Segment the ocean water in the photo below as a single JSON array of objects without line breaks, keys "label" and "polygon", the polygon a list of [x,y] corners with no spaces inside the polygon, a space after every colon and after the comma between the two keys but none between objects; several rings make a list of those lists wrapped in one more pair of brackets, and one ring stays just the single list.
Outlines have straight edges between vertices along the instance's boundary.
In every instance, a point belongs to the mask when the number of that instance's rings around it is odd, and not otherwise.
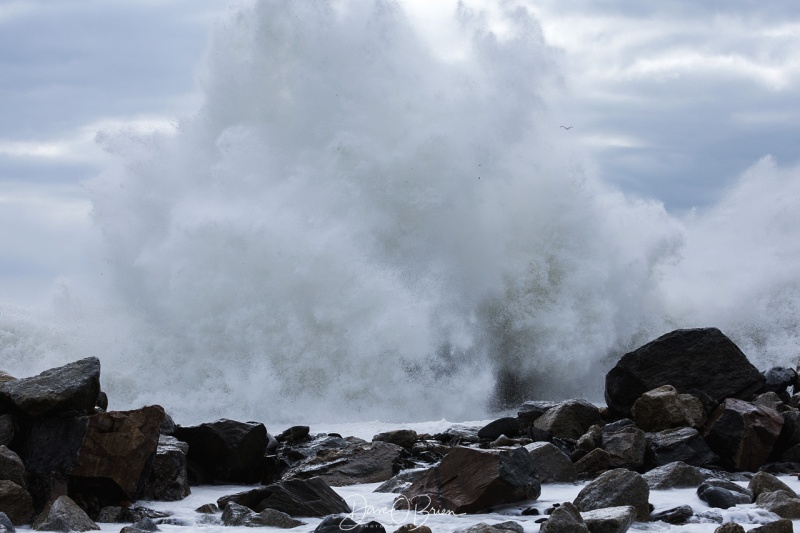
[{"label": "ocean water", "polygon": [[458,46],[444,53],[427,41],[398,2],[357,0],[300,2],[262,1],[233,12],[215,31],[199,81],[205,100],[194,115],[176,118],[173,130],[98,135],[112,162],[88,184],[94,221],[103,238],[94,279],[60,281],[49,309],[0,308],[0,358],[4,370],[21,377],[89,355],[99,356],[112,410],[161,403],[182,424],[223,417],[258,420],[272,424],[372,420],[465,420],[487,418],[533,398],[602,397],[603,375],[623,353],[674,328],[716,326],[734,339],[757,366],[794,365],[800,349],[800,225],[800,169],[780,167],[768,156],[747,169],[714,206],[686,214],[669,213],[657,199],[633,197],[599,179],[548,112],[548,97],[563,89],[557,54],[544,40],[538,20],[524,10],[507,9],[499,35],[482,14],[460,6],[453,14]]}]

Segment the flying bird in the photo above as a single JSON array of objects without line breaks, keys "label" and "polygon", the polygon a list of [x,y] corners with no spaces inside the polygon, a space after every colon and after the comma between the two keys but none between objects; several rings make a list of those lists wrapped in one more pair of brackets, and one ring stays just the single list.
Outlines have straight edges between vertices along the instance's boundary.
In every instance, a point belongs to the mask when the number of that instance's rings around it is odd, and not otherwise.
[{"label": "flying bird", "polygon": [[573,126],[571,125],[567,127],[568,126],[565,126],[561,125],[560,127],[566,130],[568,130],[572,129]]}]

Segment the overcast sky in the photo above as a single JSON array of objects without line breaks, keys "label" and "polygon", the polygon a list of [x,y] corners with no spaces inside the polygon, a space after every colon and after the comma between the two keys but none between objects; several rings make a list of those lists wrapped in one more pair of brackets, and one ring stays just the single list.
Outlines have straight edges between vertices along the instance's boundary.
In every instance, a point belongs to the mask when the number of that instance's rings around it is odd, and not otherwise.
[{"label": "overcast sky", "polygon": [[[630,193],[660,200],[675,214],[710,205],[750,165],[770,153],[782,167],[797,164],[800,134],[800,9],[795,0],[764,2],[729,0],[725,2],[530,0],[526,3],[540,20],[547,41],[558,49],[565,90],[550,102],[552,109],[594,163],[594,172]],[[197,80],[212,27],[231,10],[225,0],[3,0],[0,9],[0,301],[24,304],[41,302],[58,276],[76,276],[92,268],[97,259],[88,252],[97,236],[89,217],[91,206],[81,183],[95,175],[105,156],[94,140],[98,131],[120,128],[168,128],[174,118],[191,114],[200,102]],[[449,0],[415,0],[406,2],[411,16],[437,45],[445,46],[446,35],[438,27],[456,5]]]}]

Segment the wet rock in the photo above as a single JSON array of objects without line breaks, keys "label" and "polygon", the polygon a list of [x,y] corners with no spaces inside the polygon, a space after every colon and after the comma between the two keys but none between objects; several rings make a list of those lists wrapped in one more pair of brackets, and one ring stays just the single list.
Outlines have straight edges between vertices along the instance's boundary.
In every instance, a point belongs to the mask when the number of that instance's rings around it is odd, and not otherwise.
[{"label": "wet rock", "polygon": [[541,442],[529,444],[524,447],[528,452],[533,462],[536,475],[541,483],[570,483],[577,480],[578,473],[574,465],[568,456],[551,443]]},{"label": "wet rock", "polygon": [[557,438],[578,440],[591,426],[603,423],[598,408],[585,400],[575,399],[563,402],[548,410],[534,421],[533,427],[547,432]]},{"label": "wet rock", "polygon": [[103,508],[97,513],[96,522],[103,523],[127,523],[138,522],[146,518],[153,520],[166,518],[169,517],[169,513],[158,511],[140,506],[131,507],[117,506],[108,506]]},{"label": "wet rock", "polygon": [[332,486],[344,486],[363,483],[385,482],[402,469],[403,461],[410,457],[409,453],[402,447],[388,442],[376,441],[369,443],[361,441],[350,444],[346,447],[320,454],[299,463],[289,469],[283,476],[283,480],[300,479],[309,479],[313,477],[320,477],[328,484]]},{"label": "wet rock", "polygon": [[386,432],[373,436],[373,441],[378,441],[387,442],[407,449],[411,449],[417,440],[418,436],[416,431],[408,429],[401,429],[397,430]]},{"label": "wet rock", "polygon": [[702,402],[691,394],[679,394],[672,385],[663,385],[645,393],[636,400],[632,408],[632,415],[638,427],[648,432],[656,432],[674,428],[687,427],[692,427],[699,430],[705,425],[707,417]]},{"label": "wet rock", "polygon": [[588,453],[589,452],[597,448],[601,447],[603,433],[602,428],[598,425],[593,425],[588,429],[586,433],[579,438],[576,443],[576,450],[582,450]]},{"label": "wet rock", "polygon": [[428,526],[424,525],[418,525],[411,523],[407,524],[404,524],[394,531],[394,533],[432,533],[432,530]]},{"label": "wet rock", "polygon": [[786,367],[773,367],[764,372],[765,384],[764,382],[763,391],[768,392],[773,392],[779,395],[783,395],[787,394],[787,389],[795,384],[798,374],[794,369]]},{"label": "wet rock", "polygon": [[766,462],[780,434],[784,422],[782,416],[772,409],[729,397],[718,408],[711,417],[704,432],[705,439],[711,449],[720,456],[721,463],[730,468],[748,471],[756,471]]},{"label": "wet rock", "polygon": [[248,507],[231,501],[225,507],[221,518],[223,525],[232,527],[239,526],[246,526],[252,516],[256,514],[253,510]]},{"label": "wet rock", "polygon": [[0,512],[0,533],[15,533],[16,529],[13,523],[4,512]]},{"label": "wet rock", "polygon": [[694,514],[692,507],[688,505],[683,505],[673,508],[667,509],[662,511],[651,513],[650,517],[650,521],[662,521],[670,524],[677,525],[685,524]]},{"label": "wet rock", "polygon": [[601,448],[596,448],[584,456],[575,463],[575,468],[579,476],[585,478],[592,477],[601,472],[609,470],[611,463],[611,458],[610,454]]},{"label": "wet rock", "polygon": [[619,506],[593,510],[580,513],[583,519],[591,533],[623,533],[628,530],[635,520],[636,514],[636,509],[631,506]]},{"label": "wet rock", "polygon": [[0,445],[0,480],[10,480],[23,488],[27,488],[25,467],[19,456],[13,451],[3,445]]},{"label": "wet rock", "polygon": [[681,461],[666,464],[647,472],[643,476],[651,490],[666,490],[674,488],[684,488],[697,487],[711,475],[696,467],[691,466]]},{"label": "wet rock", "polygon": [[740,525],[733,522],[729,522],[715,529],[713,533],[745,533],[744,528]]},{"label": "wet rock", "polygon": [[198,482],[256,483],[261,480],[263,473],[262,459],[266,454],[269,441],[266,428],[263,424],[254,422],[242,422],[226,419],[191,427],[178,427],[175,432],[175,438],[189,445],[188,459],[190,470],[197,472]]},{"label": "wet rock", "polygon": [[434,439],[448,444],[452,446],[471,444],[480,442],[480,439],[477,434],[480,428],[480,427],[461,425],[463,424],[455,424],[443,432],[433,436]]},{"label": "wet rock", "polygon": [[334,514],[351,512],[347,503],[320,478],[314,478],[307,480],[292,480],[261,487],[220,498],[217,502],[218,507],[223,508],[231,501],[248,507],[256,513],[268,508],[281,511],[291,516],[300,517],[320,517]]},{"label": "wet rock", "polygon": [[792,520],[800,519],[800,500],[785,491],[779,490],[777,491],[761,493],[756,500],[756,505],[776,514],[782,518],[786,518]]},{"label": "wet rock", "polygon": [[34,512],[33,502],[31,497],[27,490],[13,482],[8,480],[0,480],[0,508],[16,526],[28,523],[33,516]]},{"label": "wet rock", "polygon": [[710,477],[701,483],[697,490],[698,495],[709,487],[716,487],[723,488],[733,493],[735,498],[736,504],[748,504],[754,502],[754,495],[749,489],[744,487],[733,481],[726,479],[714,477]]},{"label": "wet rock", "polygon": [[640,521],[647,521],[650,513],[649,506],[649,488],[643,477],[639,474],[625,469],[615,469],[604,473],[588,484],[580,491],[574,502],[575,506],[582,512],[609,507],[624,506],[633,506],[636,510],[636,519]]},{"label": "wet rock", "polygon": [[705,395],[716,402],[729,398],[749,399],[762,388],[765,379],[733,342],[716,328],[677,330],[666,334],[624,355],[606,376],[605,395],[610,412],[618,416],[630,416],[633,404],[645,392],[664,385],[672,385],[681,394]]},{"label": "wet rock", "polygon": [[100,391],[100,362],[96,357],[90,357],[60,367],[47,370],[36,376],[0,383],[0,405],[8,405],[29,417],[52,416],[61,413],[86,414],[94,413],[95,407]]},{"label": "wet rock", "polygon": [[577,533],[584,532],[589,533],[590,530],[584,521],[577,507],[569,502],[565,502],[554,510],[547,520],[540,527],[540,533]]},{"label": "wet rock", "polygon": [[100,530],[100,528],[73,500],[66,496],[60,496],[39,515],[34,520],[32,528],[38,531],[61,531],[80,532],[94,530]]},{"label": "wet rock", "polygon": [[533,422],[550,409],[558,405],[558,402],[548,401],[527,401],[522,405],[518,411],[517,416],[520,426],[522,432],[525,432],[533,423]]},{"label": "wet rock", "polygon": [[791,520],[787,519],[781,519],[750,530],[750,532],[757,533],[793,533],[793,524]]},{"label": "wet rock", "polygon": [[180,441],[173,437],[162,434],[159,439],[151,470],[145,483],[143,498],[148,500],[163,501],[178,501],[188,496],[190,492],[187,469],[187,460],[188,444]]},{"label": "wet rock", "polygon": [[773,392],[769,392],[757,395],[752,401],[753,405],[758,405],[770,408],[779,412],[783,409],[784,403],[780,398],[777,393]]},{"label": "wet rock", "polygon": [[288,529],[305,525],[305,523],[295,519],[287,514],[277,510],[267,508],[258,513],[254,513],[246,525],[251,527],[256,526],[274,527],[284,529]]},{"label": "wet rock", "polygon": [[194,510],[197,512],[204,514],[215,514],[220,512],[219,508],[216,504],[210,503],[206,503]]},{"label": "wet rock", "polygon": [[377,487],[373,492],[386,493],[400,493],[412,485],[412,483],[424,475],[426,469],[420,469],[418,470],[409,470],[401,472]]},{"label": "wet rock", "polygon": [[278,442],[290,444],[304,441],[308,439],[310,434],[310,426],[298,425],[297,426],[293,426],[287,429],[275,437]]},{"label": "wet rock", "polygon": [[680,461],[693,466],[705,466],[714,464],[720,459],[712,450],[696,429],[687,427],[667,430],[655,433],[647,433],[646,438],[649,445],[646,461],[650,467],[662,466],[673,462]]},{"label": "wet rock", "polygon": [[644,465],[647,448],[647,440],[644,431],[634,426],[626,426],[612,433],[603,432],[602,439],[602,447],[610,455],[610,468],[626,468],[632,470],[641,470]]},{"label": "wet rock", "polygon": [[[467,528],[457,530],[453,533],[523,533],[524,531],[523,527],[517,522],[511,521],[508,521],[496,524],[490,524],[483,522],[474,525]],[[416,529],[410,529],[408,533],[417,533]]]},{"label": "wet rock", "polygon": [[502,435],[511,438],[517,437],[520,433],[520,425],[518,419],[515,417],[505,417],[493,421],[481,428],[478,432],[478,437],[481,439],[495,440]]},{"label": "wet rock", "polygon": [[320,522],[320,524],[315,528],[314,533],[339,533],[343,531],[355,533],[385,533],[385,528],[378,521],[373,521],[361,524],[357,523],[348,517],[338,516],[328,516]]},{"label": "wet rock", "polygon": [[733,491],[725,488],[714,486],[705,486],[702,491],[698,490],[697,496],[711,507],[723,509],[727,509],[736,505],[739,503],[751,503],[749,502],[742,502]]},{"label": "wet rock", "polygon": [[540,496],[541,488],[530,455],[524,448],[483,450],[470,448],[457,447],[445,456],[439,465],[429,469],[395,500],[395,509],[424,508],[429,511],[451,511],[455,513],[474,513],[495,505],[523,500],[535,500]]},{"label": "wet rock", "polygon": [[772,492],[780,490],[784,491],[793,497],[797,497],[796,492],[772,474],[764,472],[757,472],[751,479],[748,485],[748,489],[752,492],[754,498],[756,498],[763,493]]}]

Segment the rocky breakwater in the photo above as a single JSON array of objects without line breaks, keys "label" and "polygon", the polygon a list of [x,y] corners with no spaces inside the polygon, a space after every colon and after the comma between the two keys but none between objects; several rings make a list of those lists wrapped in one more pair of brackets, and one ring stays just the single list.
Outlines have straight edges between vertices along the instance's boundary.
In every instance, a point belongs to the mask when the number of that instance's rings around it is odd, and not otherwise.
[{"label": "rocky breakwater", "polygon": [[[318,532],[385,530],[380,520],[353,522],[353,510],[334,488],[382,481],[376,492],[396,494],[393,507],[413,513],[462,514],[486,513],[500,508],[540,524],[542,532],[579,531],[624,533],[634,522],[655,521],[677,524],[724,521],[716,511],[746,505],[736,516],[746,525],[759,524],[767,531],[791,531],[791,519],[800,519],[800,498],[773,474],[800,471],[800,397],[795,369],[776,367],[760,373],[731,340],[714,328],[673,331],[621,357],[606,377],[606,408],[581,400],[524,402],[515,416],[505,416],[483,427],[455,425],[438,434],[420,434],[406,428],[375,435],[371,441],[329,433],[313,433],[308,426],[293,426],[273,436],[262,423],[223,419],[185,428],[175,424],[158,405],[125,412],[109,412],[99,385],[100,364],[89,358],[21,380],[0,373],[0,512],[0,524],[31,524],[39,530],[88,530],[105,521],[126,524],[121,531],[136,533],[165,525],[190,527],[200,525],[302,527],[305,520],[320,520]],[[251,485],[199,508],[196,521],[188,523],[134,504],[139,499],[174,501],[189,495],[191,485],[218,483]],[[692,499],[683,505],[653,510],[651,495],[672,488],[694,488]],[[552,483],[577,483],[575,499],[545,508],[538,501]],[[471,526],[468,533],[521,533],[524,527],[516,520]],[[713,510],[695,513],[692,505],[700,502]],[[726,523],[719,531],[735,530],[735,524]],[[412,531],[408,523],[397,531]]]}]

